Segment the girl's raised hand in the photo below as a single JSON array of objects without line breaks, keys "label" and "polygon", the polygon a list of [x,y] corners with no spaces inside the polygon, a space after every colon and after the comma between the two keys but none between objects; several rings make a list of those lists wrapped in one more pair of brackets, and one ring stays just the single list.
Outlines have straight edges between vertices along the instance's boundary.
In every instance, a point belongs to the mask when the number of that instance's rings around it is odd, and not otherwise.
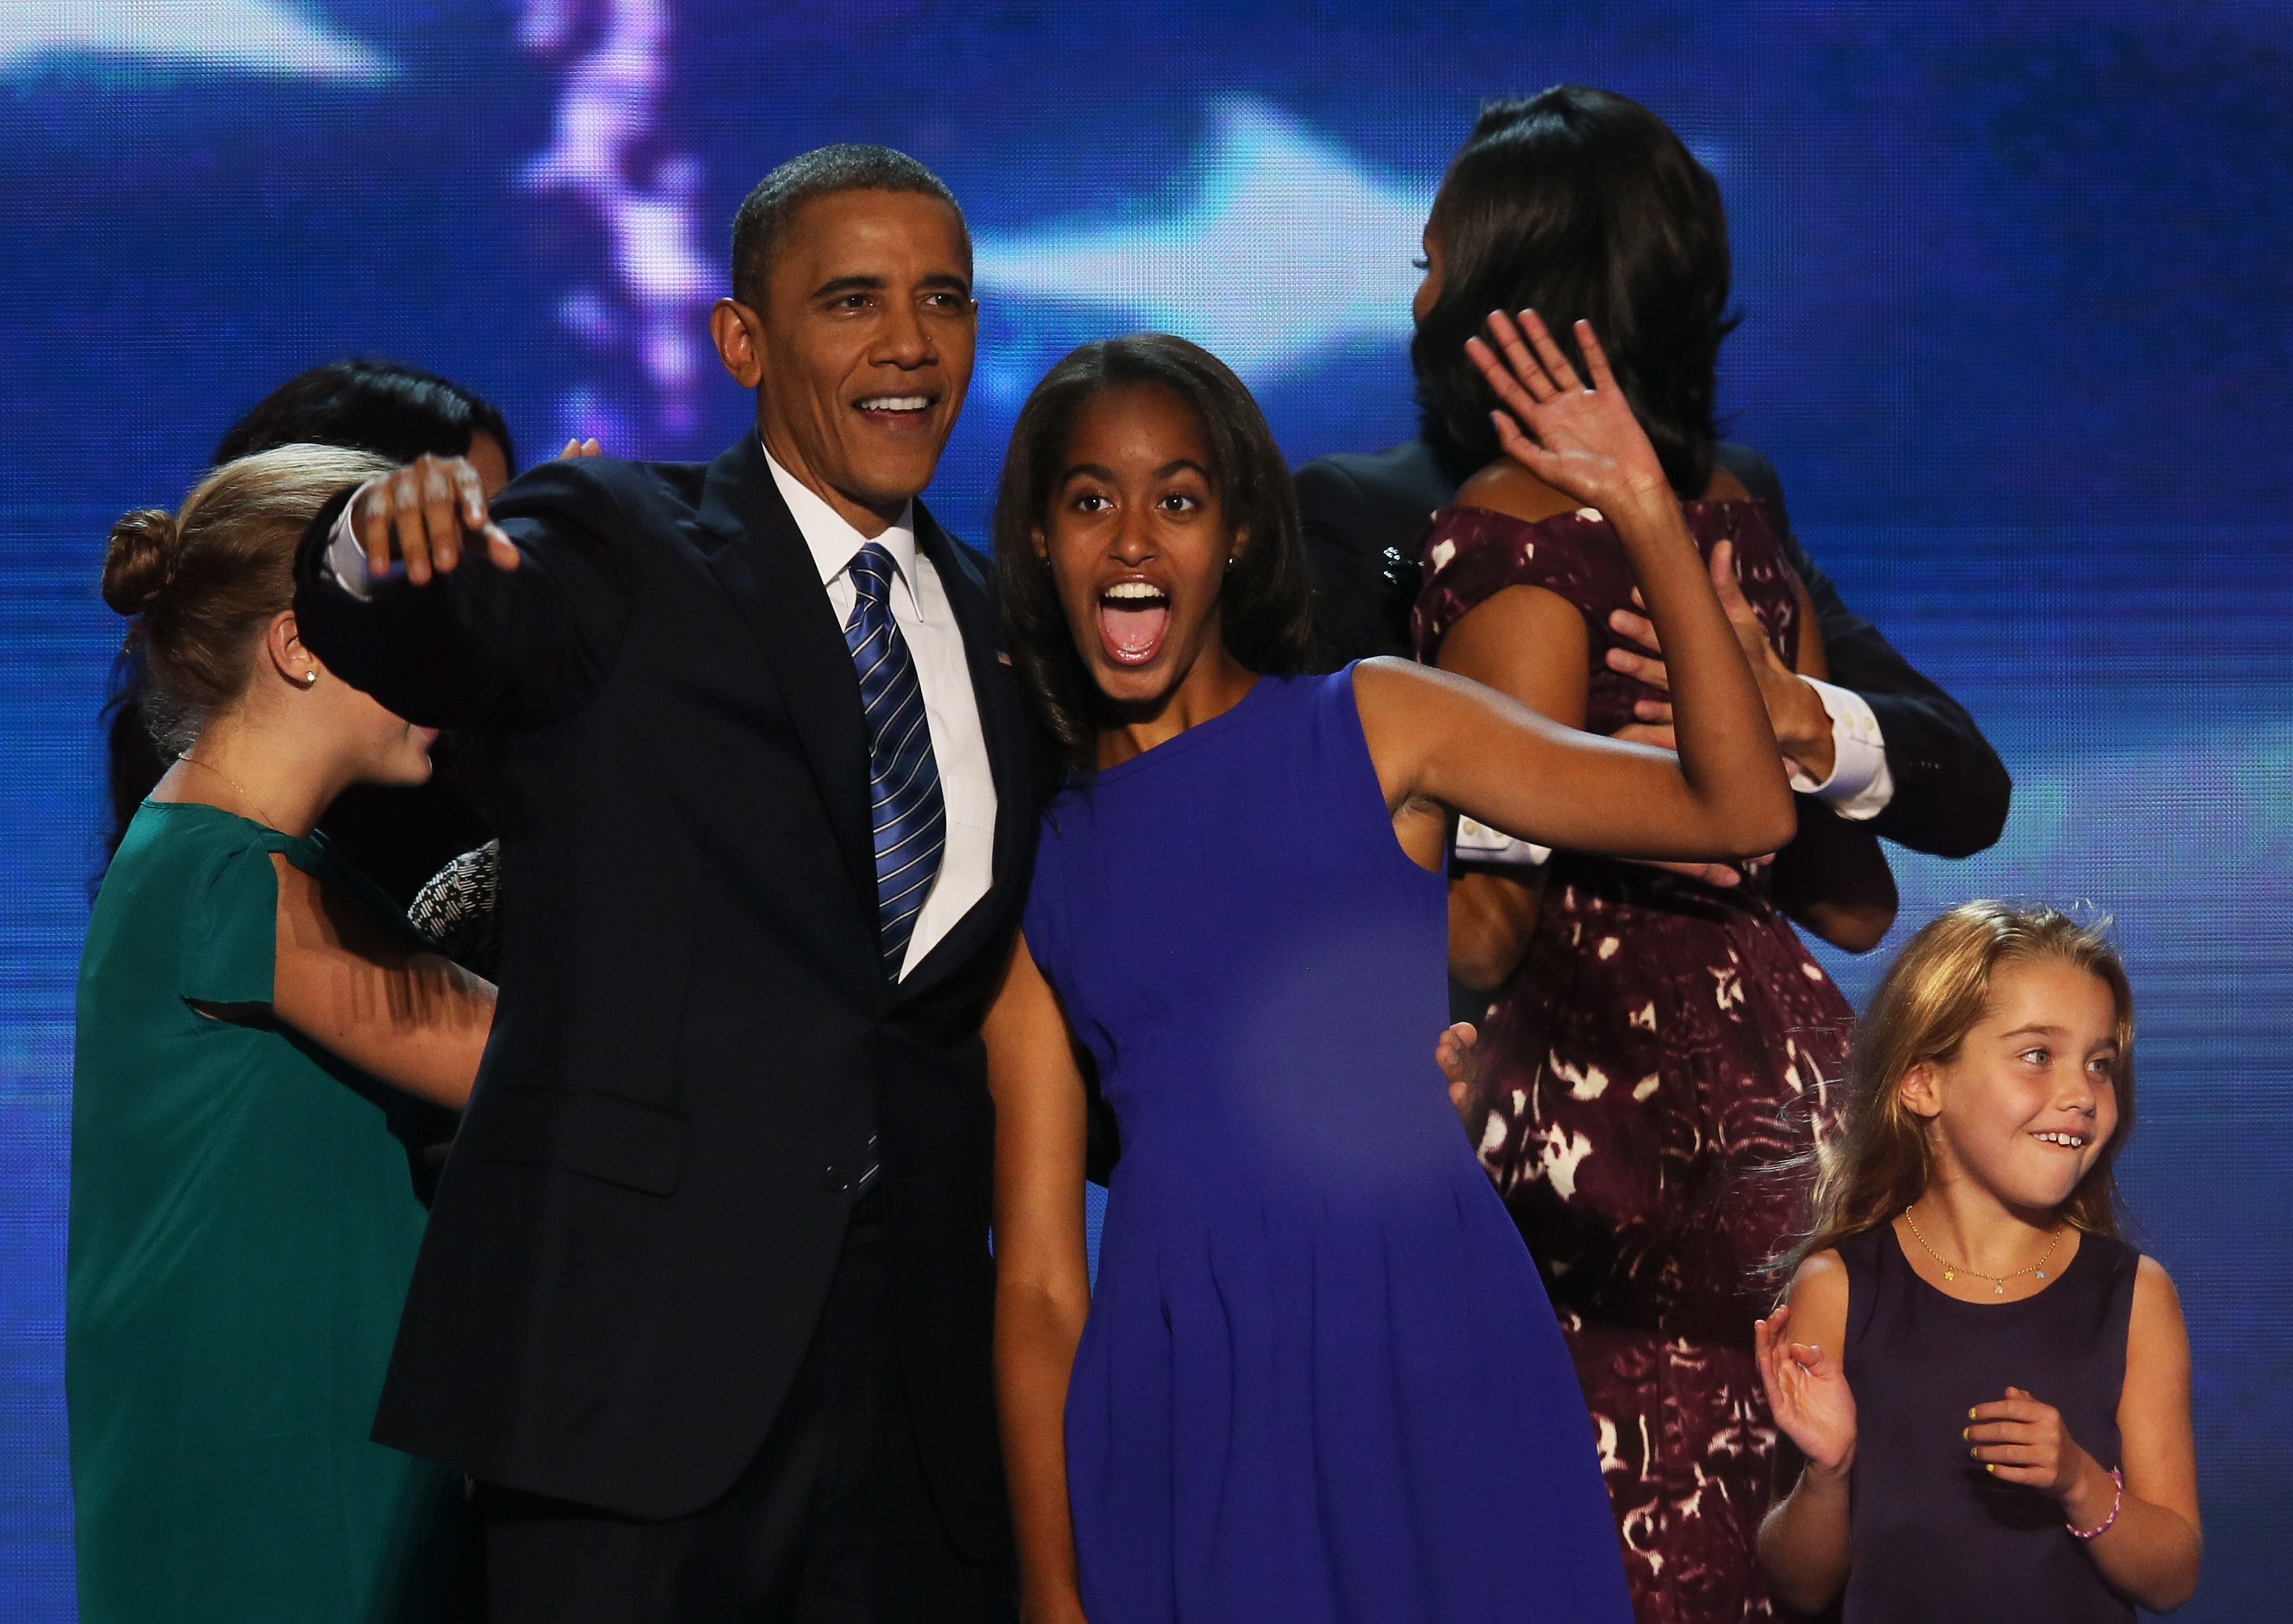
[{"label": "girl's raised hand", "polygon": [[1487,323],[1495,344],[1476,336],[1465,347],[1505,409],[1491,413],[1503,450],[1547,485],[1582,503],[1603,510],[1652,495],[1672,499],[1660,461],[1626,401],[1589,322],[1577,321],[1574,333],[1592,377],[1591,386],[1583,386],[1567,358],[1535,311],[1523,311],[1518,325],[1502,311],[1492,312]]},{"label": "girl's raised hand", "polygon": [[1851,1461],[1857,1435],[1854,1398],[1843,1373],[1818,1346],[1788,1343],[1786,1336],[1790,1313],[1787,1305],[1754,1326],[1755,1353],[1770,1408],[1778,1425],[1815,1467],[1829,1475],[1843,1472]]}]

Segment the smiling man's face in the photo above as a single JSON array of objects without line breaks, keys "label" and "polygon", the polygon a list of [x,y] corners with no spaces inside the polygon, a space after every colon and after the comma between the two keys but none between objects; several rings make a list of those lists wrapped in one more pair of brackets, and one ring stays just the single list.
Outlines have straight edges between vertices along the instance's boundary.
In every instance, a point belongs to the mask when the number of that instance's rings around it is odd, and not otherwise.
[{"label": "smiling man's face", "polygon": [[774,457],[867,535],[879,533],[929,481],[962,405],[974,362],[977,326],[967,240],[959,214],[944,200],[922,194],[855,190],[815,198],[790,219],[767,276],[763,310],[720,301],[712,326],[725,365],[745,385],[759,388],[758,426]]}]

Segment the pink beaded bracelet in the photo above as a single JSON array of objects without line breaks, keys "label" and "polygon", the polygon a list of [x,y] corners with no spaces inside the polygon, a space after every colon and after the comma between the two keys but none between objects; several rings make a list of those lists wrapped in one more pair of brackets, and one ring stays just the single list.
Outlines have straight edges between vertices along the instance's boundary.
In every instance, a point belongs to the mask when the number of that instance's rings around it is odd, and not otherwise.
[{"label": "pink beaded bracelet", "polygon": [[2122,1506],[2124,1492],[2122,1473],[2119,1468],[2112,1468],[2110,1473],[2116,1491],[2111,1512],[2100,1524],[2091,1529],[2080,1529],[2065,1523],[2065,1528],[2072,1536],[2081,1539],[2092,1539],[2108,1531],[2117,1519]]}]

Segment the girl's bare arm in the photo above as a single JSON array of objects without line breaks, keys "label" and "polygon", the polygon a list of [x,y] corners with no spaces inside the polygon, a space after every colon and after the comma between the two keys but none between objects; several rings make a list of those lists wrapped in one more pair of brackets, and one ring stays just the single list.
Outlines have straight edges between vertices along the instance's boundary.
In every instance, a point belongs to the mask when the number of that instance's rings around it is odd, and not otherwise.
[{"label": "girl's bare arm", "polygon": [[325,888],[311,876],[274,853],[279,885],[272,1013],[280,1021],[319,1046],[385,1083],[458,1111],[466,1106],[494,1016],[495,989],[440,955],[407,947]]},{"label": "girl's bare arm", "polygon": [[984,1024],[991,1088],[996,1112],[994,1229],[997,1289],[994,1332],[996,1382],[1021,1580],[1025,1624],[1077,1624],[1082,1619],[1064,1452],[1064,1412],[1073,1362],[1090,1304],[1083,1210],[1086,1095],[1064,1014],[1022,936]]},{"label": "girl's bare arm", "polygon": [[2163,1267],[2145,1256],[2139,1265],[2127,1344],[2126,1374],[2118,1416],[2121,1439],[2122,1500],[2102,1463],[2080,1448],[2070,1491],[2061,1497],[2066,1519],[2075,1527],[2093,1528],[2104,1522],[2116,1500],[2119,1513],[2108,1531],[2085,1542],[2088,1555],[2111,1584],[2149,1612],[2169,1612],[2189,1599],[2198,1580],[2202,1549],[2189,1392],[2189,1350],[2185,1325],[2174,1286]]},{"label": "girl's bare arm", "polygon": [[[1780,1598],[1794,1612],[1814,1614],[1828,1605],[1844,1588],[1851,1566],[1848,1483],[1854,1451],[1854,1414],[1841,1361],[1849,1296],[1845,1268],[1833,1251],[1810,1258],[1794,1278],[1787,1306],[1757,1327],[1755,1339],[1763,1379],[1778,1426],[1796,1443],[1804,1460],[1797,1481],[1767,1515],[1757,1537],[1757,1553]],[[1795,1353],[1795,1346],[1816,1352],[1814,1361]]]}]

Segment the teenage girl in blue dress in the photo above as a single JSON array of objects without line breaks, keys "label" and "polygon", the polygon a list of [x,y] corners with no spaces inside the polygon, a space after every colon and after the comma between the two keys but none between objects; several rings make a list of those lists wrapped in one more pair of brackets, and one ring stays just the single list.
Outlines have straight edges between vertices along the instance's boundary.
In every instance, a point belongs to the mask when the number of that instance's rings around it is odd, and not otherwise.
[{"label": "teenage girl in blue dress", "polygon": [[1855,1038],[1842,1140],[1825,1153],[1811,1232],[1797,1251],[1787,1305],[1755,1329],[1761,1370],[1778,1423],[1805,1458],[1795,1488],[1767,1516],[1759,1553],[1787,1605],[1815,1613],[1843,1594],[1846,1624],[1950,1620],[1965,1624],[2095,1624],[2178,1607],[2194,1590],[2200,1554],[2185,1325],[2167,1272],[2119,1238],[2112,1168],[2133,1126],[2132,1001],[2124,967],[2101,931],[2055,912],[1976,901],[1946,912],[1912,938],[1881,984]]},{"label": "teenage girl in blue dress", "polygon": [[[1586,387],[1538,322],[1494,319],[1505,357],[1475,347],[1507,408],[1506,446],[1544,480],[1612,518],[1682,680],[1677,755],[1576,732],[1468,681],[1396,659],[1307,678],[1309,604],[1290,480],[1264,420],[1232,372],[1192,344],[1153,335],[1084,347],[1045,378],[1017,425],[996,526],[1009,651],[1067,760],[1071,788],[1047,806],[1022,942],[984,1028],[995,1102],[999,1382],[1027,1618],[1034,1624],[1314,1624],[1377,1620],[1626,1622],[1631,1611],[1589,1417],[1533,1263],[1452,1111],[1426,1042],[1446,1005],[1446,836],[1451,809],[1546,844],[1668,859],[1763,851],[1789,836],[1792,809],[1760,696],[1656,457],[1585,327]],[[1083,1100],[1074,1043],[1090,1047],[1122,1131],[1094,1297],[1083,1273]]]}]

